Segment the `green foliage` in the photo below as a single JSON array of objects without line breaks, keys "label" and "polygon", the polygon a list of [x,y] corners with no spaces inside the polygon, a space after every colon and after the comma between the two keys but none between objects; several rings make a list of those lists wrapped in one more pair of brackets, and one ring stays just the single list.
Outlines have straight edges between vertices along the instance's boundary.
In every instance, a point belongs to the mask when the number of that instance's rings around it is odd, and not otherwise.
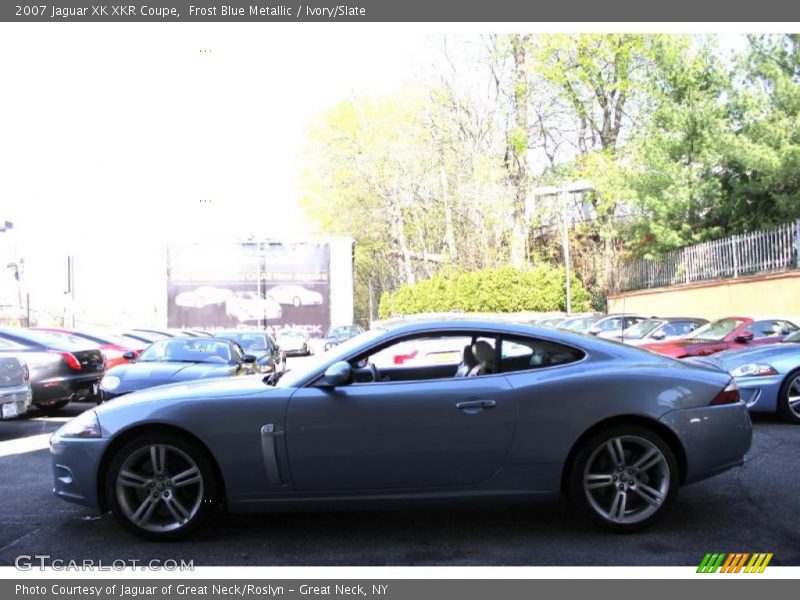
[{"label": "green foliage", "polygon": [[[437,276],[409,285],[403,285],[393,293],[384,293],[379,303],[379,318],[385,318],[395,315],[406,315],[433,312],[461,311],[468,312],[519,312],[523,311],[544,312],[565,310],[565,269],[541,266],[527,270],[520,270],[512,267],[457,273],[450,276]],[[588,310],[590,306],[590,297],[577,277],[571,276],[571,306],[574,311]]]}]

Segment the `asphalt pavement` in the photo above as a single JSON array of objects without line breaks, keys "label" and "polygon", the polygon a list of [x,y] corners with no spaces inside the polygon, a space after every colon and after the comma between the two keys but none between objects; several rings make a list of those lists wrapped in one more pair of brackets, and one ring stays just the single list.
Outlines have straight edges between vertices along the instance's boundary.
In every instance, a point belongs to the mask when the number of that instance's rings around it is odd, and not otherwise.
[{"label": "asphalt pavement", "polygon": [[12,565],[18,555],[46,554],[61,560],[102,559],[105,564],[115,560],[193,560],[195,566],[238,565],[494,565],[603,565],[696,566],[707,552],[773,552],[772,564],[800,566],[800,474],[796,461],[800,453],[800,428],[767,416],[755,418],[753,447],[744,466],[709,480],[682,488],[670,513],[653,528],[636,534],[610,534],[572,517],[564,506],[507,506],[487,505],[479,507],[244,515],[218,514],[190,540],[168,543],[147,543],[123,531],[110,515],[98,515],[90,509],[66,503],[53,496],[48,436],[68,418],[92,407],[87,404],[71,404],[56,417],[36,416],[0,422],[0,565]]}]

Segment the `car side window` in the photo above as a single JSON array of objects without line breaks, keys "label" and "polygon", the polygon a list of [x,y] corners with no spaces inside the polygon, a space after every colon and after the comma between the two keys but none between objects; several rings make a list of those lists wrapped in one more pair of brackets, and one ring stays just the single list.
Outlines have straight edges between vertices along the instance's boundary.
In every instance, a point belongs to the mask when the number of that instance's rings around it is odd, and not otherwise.
[{"label": "car side window", "polygon": [[567,364],[578,361],[584,357],[583,351],[553,341],[530,338],[504,337],[501,344],[500,372],[504,373],[531,370],[540,368]]},{"label": "car side window", "polygon": [[754,322],[743,329],[743,332],[751,332],[755,339],[787,335],[783,332],[784,330],[783,321],[773,320],[762,320]]},{"label": "car side window", "polygon": [[665,325],[661,330],[668,336],[679,336],[686,335],[694,330],[697,326],[692,322],[672,322]]}]

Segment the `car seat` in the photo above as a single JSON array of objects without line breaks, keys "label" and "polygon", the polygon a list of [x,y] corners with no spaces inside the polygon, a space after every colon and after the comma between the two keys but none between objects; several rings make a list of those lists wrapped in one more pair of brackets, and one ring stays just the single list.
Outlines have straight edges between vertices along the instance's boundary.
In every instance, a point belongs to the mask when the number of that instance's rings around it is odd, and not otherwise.
[{"label": "car seat", "polygon": [[478,364],[470,370],[468,376],[470,377],[482,375],[494,372],[494,360],[495,350],[490,344],[482,340],[478,340],[472,346],[472,352]]},{"label": "car seat", "polygon": [[473,354],[471,345],[466,345],[463,350],[462,355],[462,361],[458,366],[455,375],[458,378],[468,376],[470,371],[476,366],[478,362]]}]

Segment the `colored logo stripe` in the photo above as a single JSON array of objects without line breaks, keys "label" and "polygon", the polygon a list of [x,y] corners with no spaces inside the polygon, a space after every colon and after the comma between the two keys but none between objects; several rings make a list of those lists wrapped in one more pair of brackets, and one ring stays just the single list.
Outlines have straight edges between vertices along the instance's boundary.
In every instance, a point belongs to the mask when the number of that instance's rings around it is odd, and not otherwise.
[{"label": "colored logo stripe", "polygon": [[698,573],[715,573],[719,570],[720,573],[739,573],[744,569],[743,573],[763,573],[773,556],[773,553],[756,553],[752,554],[746,553],[706,553],[697,570]]}]

